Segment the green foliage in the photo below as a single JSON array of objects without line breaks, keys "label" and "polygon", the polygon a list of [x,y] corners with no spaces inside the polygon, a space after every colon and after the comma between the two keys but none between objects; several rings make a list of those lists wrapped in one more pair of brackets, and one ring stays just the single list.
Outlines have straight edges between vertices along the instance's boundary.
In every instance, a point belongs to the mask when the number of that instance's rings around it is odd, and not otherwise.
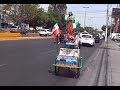
[{"label": "green foliage", "polygon": [[[4,10],[6,10],[10,11],[9,15],[8,13],[3,13],[6,14],[8,16],[8,20],[13,21],[11,22],[17,23],[24,22],[30,24],[30,26],[44,26],[45,28],[48,27],[48,28],[51,27],[56,23],[58,23],[61,28],[65,23],[64,16],[64,14],[61,14],[59,11],[62,11],[64,9],[65,5],[59,4],[57,5],[55,4],[54,12],[45,12],[44,9],[39,7],[39,4],[4,4],[3,7]],[[57,9],[58,11],[56,11]]]},{"label": "green foliage", "polygon": [[[104,25],[100,28],[104,31],[106,31],[106,25]],[[109,36],[110,34],[110,32],[111,26],[108,26],[108,31],[107,32]]]},{"label": "green foliage", "polygon": [[49,13],[54,16],[54,17],[56,21],[56,24],[57,22],[59,26],[62,30],[64,26],[65,28],[65,20],[64,19],[66,12],[67,7],[66,4],[49,4],[48,10],[48,14]]},{"label": "green foliage", "polygon": [[[106,25],[104,25],[100,28],[104,31],[106,30]],[[108,26],[108,30],[110,30],[111,26]]]}]

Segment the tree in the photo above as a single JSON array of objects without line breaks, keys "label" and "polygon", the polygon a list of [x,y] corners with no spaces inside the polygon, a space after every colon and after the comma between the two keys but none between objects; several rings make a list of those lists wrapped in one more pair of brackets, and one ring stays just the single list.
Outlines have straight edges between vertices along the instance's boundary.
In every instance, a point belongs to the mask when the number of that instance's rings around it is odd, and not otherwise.
[{"label": "tree", "polygon": [[49,4],[48,11],[48,12],[54,16],[56,20],[60,27],[60,28],[64,28],[62,27],[65,26],[65,19],[64,19],[66,12],[67,8],[66,4]]},{"label": "tree", "polygon": [[5,9],[3,10],[8,10],[10,13],[8,15],[11,20],[15,23],[19,23],[22,19],[22,23],[25,19],[33,19],[37,14],[37,10],[39,6],[38,4],[5,4],[3,8]]},{"label": "tree", "polygon": [[[3,14],[7,14],[7,15],[10,21],[11,20],[14,24],[15,22],[18,26],[19,24],[20,26],[21,22],[26,23],[33,27],[39,26],[43,26],[45,28],[53,27],[53,25],[57,22],[61,25],[65,22],[64,19],[64,15],[66,11],[66,8],[64,11],[63,8],[66,4],[56,4],[57,8],[55,7],[53,11],[47,12],[44,11],[44,9],[39,7],[39,4],[4,4],[4,5],[2,4],[4,10],[9,11],[9,13],[5,13]],[[57,9],[57,12],[54,10]],[[60,9],[62,8],[62,10]],[[60,11],[61,10],[61,13]]]},{"label": "tree", "polygon": [[78,30],[78,32],[82,32],[86,30],[82,27],[79,27]]},{"label": "tree", "polygon": [[[111,26],[108,25],[108,29],[107,34],[110,35],[110,32]],[[104,25],[100,28],[104,31],[106,31],[106,25]]]},{"label": "tree", "polygon": [[93,27],[85,27],[85,30],[90,33],[92,34],[94,30]]}]

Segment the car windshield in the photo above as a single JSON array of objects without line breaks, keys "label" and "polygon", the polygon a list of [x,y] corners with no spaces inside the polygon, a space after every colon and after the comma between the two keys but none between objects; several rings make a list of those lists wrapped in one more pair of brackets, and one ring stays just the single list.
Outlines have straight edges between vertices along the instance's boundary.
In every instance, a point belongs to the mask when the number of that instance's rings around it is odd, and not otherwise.
[{"label": "car windshield", "polygon": [[83,38],[91,38],[91,36],[89,35],[82,35]]},{"label": "car windshield", "polygon": [[85,32],[84,32],[81,34],[89,34]]},{"label": "car windshield", "polygon": [[44,30],[40,30],[45,32],[47,31]]},{"label": "car windshield", "polygon": [[10,28],[18,28],[14,26],[13,26]]}]

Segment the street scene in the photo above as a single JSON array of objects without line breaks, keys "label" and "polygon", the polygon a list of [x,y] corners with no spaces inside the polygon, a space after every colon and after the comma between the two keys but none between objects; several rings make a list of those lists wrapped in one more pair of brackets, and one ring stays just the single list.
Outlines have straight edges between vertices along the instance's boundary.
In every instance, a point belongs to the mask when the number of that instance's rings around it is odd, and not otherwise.
[{"label": "street scene", "polygon": [[120,65],[119,67],[120,61],[120,47],[120,4],[0,4],[0,86],[119,86],[120,84]]}]

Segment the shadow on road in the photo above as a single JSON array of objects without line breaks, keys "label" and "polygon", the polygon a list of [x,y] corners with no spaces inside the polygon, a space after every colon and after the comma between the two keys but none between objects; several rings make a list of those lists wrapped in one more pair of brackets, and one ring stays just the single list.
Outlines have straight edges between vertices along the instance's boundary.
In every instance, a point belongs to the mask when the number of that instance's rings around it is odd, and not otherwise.
[{"label": "shadow on road", "polygon": [[[74,69],[69,70],[66,68],[60,68],[58,73],[58,71],[57,70],[56,76],[69,78],[75,78],[76,72]],[[54,71],[53,70],[49,70],[47,71],[53,75],[55,75]]]}]

